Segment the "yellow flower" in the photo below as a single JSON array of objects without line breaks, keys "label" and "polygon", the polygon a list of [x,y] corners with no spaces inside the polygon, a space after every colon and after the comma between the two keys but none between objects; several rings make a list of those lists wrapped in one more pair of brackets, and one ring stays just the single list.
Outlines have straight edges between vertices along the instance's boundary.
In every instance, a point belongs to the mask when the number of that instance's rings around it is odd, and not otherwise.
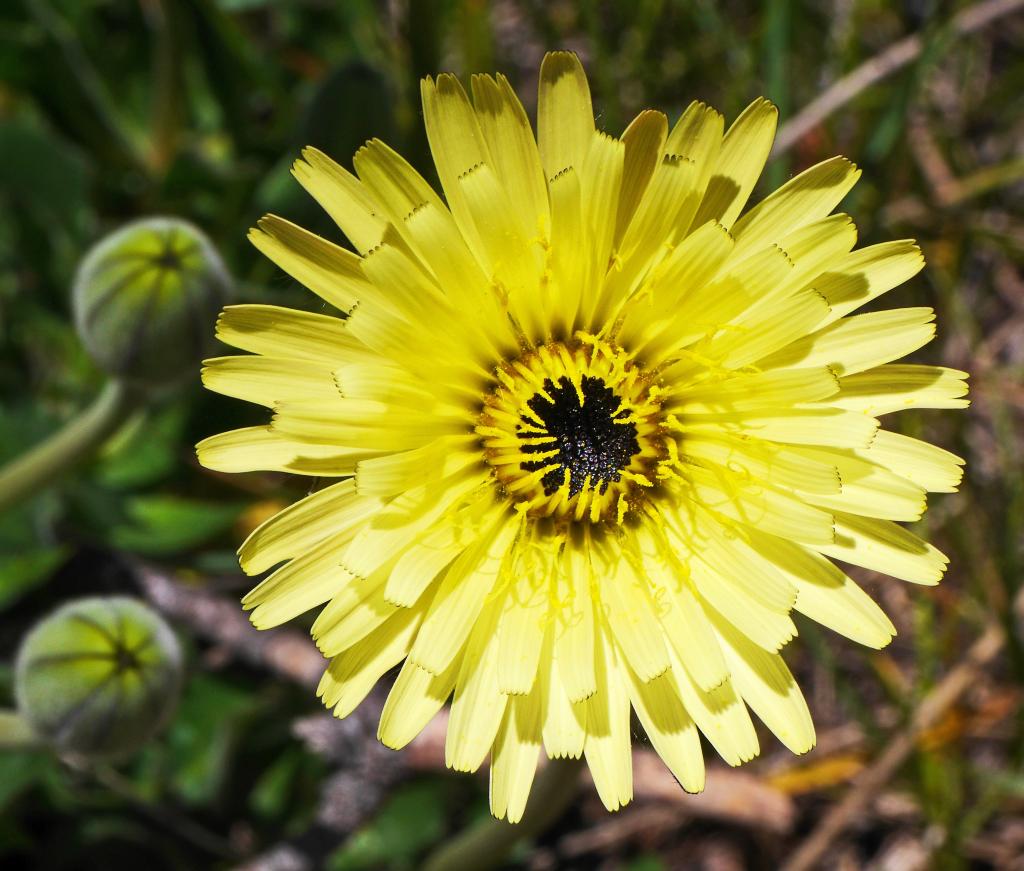
[{"label": "yellow flower", "polygon": [[698,729],[733,766],[759,753],[748,706],[791,751],[805,753],[816,740],[807,705],[778,651],[796,634],[792,609],[868,646],[883,647],[895,629],[875,604],[832,559],[924,584],[937,584],[948,560],[895,522],[919,519],[927,491],[951,492],[961,480],[961,460],[939,448],[879,427],[878,417],[903,408],[965,406],[965,372],[893,362],[933,338],[931,308],[852,313],[920,271],[924,260],[911,240],[854,249],[857,234],[849,216],[830,214],[860,175],[846,159],[834,158],[809,169],[740,216],[774,140],[776,108],[758,99],[724,132],[722,115],[695,101],[671,130],[660,112],[644,111],[618,139],[596,130],[586,76],[574,54],[549,53],[541,67],[537,135],[505,78],[474,75],[471,100],[450,74],[422,82],[424,118],[445,201],[396,153],[376,139],[355,154],[355,176],[312,148],[295,164],[295,177],[337,222],[356,254],[270,215],[250,235],[258,249],[344,315],[313,314],[265,305],[230,306],[218,320],[218,337],[249,354],[206,361],[206,387],[273,409],[271,424],[216,435],[197,446],[202,464],[221,471],[275,470],[336,480],[262,524],[240,548],[241,566],[252,575],[279,566],[243,600],[257,628],[272,627],[321,605],[312,633],[330,663],[318,692],[339,717],[351,713],[385,671],[402,664],[380,720],[380,740],[401,748],[453,697],[446,748],[448,766],[472,772],[491,754],[491,811],[514,822],[523,812],[538,756],[586,758],[602,801],[612,811],[631,800],[630,711],[635,710],[651,742],[686,790],[701,790],[705,774]]}]

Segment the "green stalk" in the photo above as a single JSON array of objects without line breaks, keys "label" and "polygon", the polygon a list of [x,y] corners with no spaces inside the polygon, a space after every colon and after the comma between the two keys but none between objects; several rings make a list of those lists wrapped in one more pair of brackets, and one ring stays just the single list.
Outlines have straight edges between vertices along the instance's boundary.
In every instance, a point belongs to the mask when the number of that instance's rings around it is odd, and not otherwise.
[{"label": "green stalk", "polygon": [[35,447],[0,470],[0,513],[16,505],[24,499],[53,484],[70,469],[89,456],[124,424],[132,412],[141,405],[139,395],[120,381],[115,379],[108,382],[93,403],[66,424],[63,428]]},{"label": "green stalk", "polygon": [[71,75],[65,77],[69,93],[86,105],[109,140],[108,144],[114,152],[137,168],[146,169],[146,162],[141,149],[110,95],[98,71],[87,55],[73,27],[53,8],[49,0],[26,0],[26,5],[33,21],[53,43],[59,51],[66,71]]},{"label": "green stalk", "polygon": [[34,749],[41,746],[41,742],[29,724],[17,711],[8,709],[0,709],[0,749],[7,750],[17,749],[22,750]]},{"label": "green stalk", "polygon": [[482,871],[500,866],[517,843],[542,833],[561,816],[577,793],[582,762],[578,759],[556,759],[551,761],[537,774],[522,821],[515,825],[489,818],[457,835],[433,853],[422,867],[424,871]]},{"label": "green stalk", "polygon": [[153,4],[145,6],[146,17],[153,34],[154,45],[153,60],[153,73],[154,89],[149,157],[150,166],[158,173],[166,172],[176,153],[181,130],[182,63],[180,38],[169,0],[158,0]]}]

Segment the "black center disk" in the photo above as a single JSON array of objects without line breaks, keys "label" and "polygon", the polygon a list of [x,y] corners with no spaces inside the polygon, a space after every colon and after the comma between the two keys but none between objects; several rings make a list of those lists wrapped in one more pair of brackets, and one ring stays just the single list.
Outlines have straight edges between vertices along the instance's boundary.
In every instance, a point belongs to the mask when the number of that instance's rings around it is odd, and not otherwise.
[{"label": "black center disk", "polygon": [[[636,424],[615,421],[626,415],[618,396],[599,377],[583,377],[581,384],[584,401],[582,407],[576,389],[568,378],[563,375],[556,386],[549,378],[544,383],[544,389],[553,402],[538,393],[527,402],[527,406],[542,420],[550,439],[542,444],[529,444],[522,447],[523,453],[543,453],[558,449],[557,456],[520,464],[524,471],[534,471],[556,462],[559,468],[548,471],[541,480],[546,495],[552,495],[562,486],[565,469],[570,473],[570,497],[581,492],[588,474],[593,487],[599,485],[602,493],[610,482],[619,480],[621,471],[627,467],[639,449]],[[539,434],[528,431],[537,423],[523,418],[522,438],[538,438]]]}]

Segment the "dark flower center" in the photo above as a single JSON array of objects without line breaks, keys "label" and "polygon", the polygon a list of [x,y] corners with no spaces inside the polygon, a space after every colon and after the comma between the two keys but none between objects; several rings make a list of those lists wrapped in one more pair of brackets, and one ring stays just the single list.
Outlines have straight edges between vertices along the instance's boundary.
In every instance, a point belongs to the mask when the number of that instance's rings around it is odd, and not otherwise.
[{"label": "dark flower center", "polygon": [[[629,413],[616,393],[599,378],[588,376],[581,380],[582,404],[578,392],[568,377],[562,376],[556,385],[548,378],[542,386],[552,401],[539,392],[525,404],[543,422],[547,437],[544,442],[523,445],[522,453],[543,454],[557,450],[557,455],[522,463],[521,468],[528,473],[558,463],[557,468],[551,469],[540,479],[545,492],[549,497],[562,486],[566,469],[570,473],[569,496],[580,494],[589,475],[591,486],[604,491],[609,483],[619,480],[621,471],[627,467],[639,449],[636,424],[625,419]],[[518,430],[524,439],[537,439],[542,437],[535,422],[524,416]]]}]

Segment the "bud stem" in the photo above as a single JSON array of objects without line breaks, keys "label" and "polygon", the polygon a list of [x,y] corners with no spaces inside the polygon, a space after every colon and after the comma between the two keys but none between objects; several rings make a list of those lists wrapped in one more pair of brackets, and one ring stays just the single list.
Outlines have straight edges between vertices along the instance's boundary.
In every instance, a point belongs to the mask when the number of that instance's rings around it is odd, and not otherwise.
[{"label": "bud stem", "polygon": [[0,749],[32,749],[40,745],[40,740],[28,722],[16,711],[3,708],[0,712]]},{"label": "bud stem", "polygon": [[25,498],[54,483],[63,474],[90,455],[125,423],[129,415],[141,405],[141,396],[121,381],[114,379],[109,381],[91,404],[50,437],[0,470],[0,513],[16,505]]},{"label": "bud stem", "polygon": [[522,821],[514,826],[502,820],[489,818],[457,835],[432,854],[423,866],[424,871],[461,871],[465,869],[487,869],[499,867],[516,844],[525,839],[541,834],[560,817],[577,793],[582,762],[578,759],[552,759],[537,774]]}]

